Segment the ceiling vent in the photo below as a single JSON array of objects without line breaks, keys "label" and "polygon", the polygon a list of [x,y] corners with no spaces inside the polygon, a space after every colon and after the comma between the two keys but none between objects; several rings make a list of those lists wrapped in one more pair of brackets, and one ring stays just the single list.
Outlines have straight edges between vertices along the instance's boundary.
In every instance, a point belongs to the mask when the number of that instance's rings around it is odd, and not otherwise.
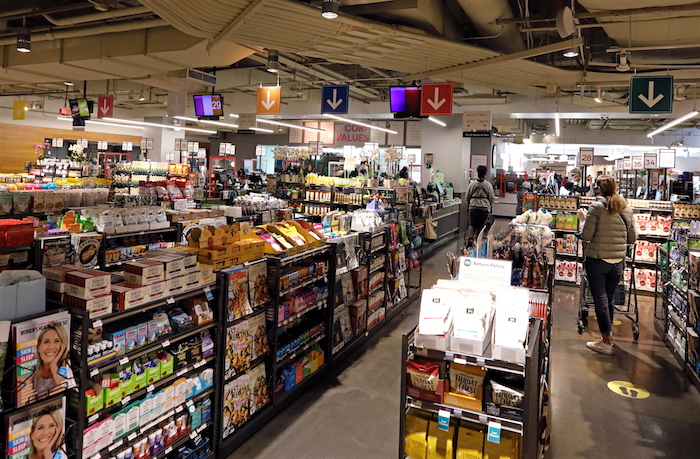
[{"label": "ceiling vent", "polygon": [[206,73],[195,69],[183,69],[181,70],[173,71],[168,73],[168,76],[175,78],[179,78],[184,79],[190,81],[204,83],[205,85],[216,86],[216,76],[211,74]]}]

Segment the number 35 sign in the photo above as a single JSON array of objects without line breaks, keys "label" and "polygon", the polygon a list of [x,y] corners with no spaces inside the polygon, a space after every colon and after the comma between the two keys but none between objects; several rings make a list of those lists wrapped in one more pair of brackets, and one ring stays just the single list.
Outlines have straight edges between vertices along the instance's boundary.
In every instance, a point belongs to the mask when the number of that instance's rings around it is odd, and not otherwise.
[{"label": "number 35 sign", "polygon": [[579,165],[593,165],[594,148],[581,147],[579,150]]}]

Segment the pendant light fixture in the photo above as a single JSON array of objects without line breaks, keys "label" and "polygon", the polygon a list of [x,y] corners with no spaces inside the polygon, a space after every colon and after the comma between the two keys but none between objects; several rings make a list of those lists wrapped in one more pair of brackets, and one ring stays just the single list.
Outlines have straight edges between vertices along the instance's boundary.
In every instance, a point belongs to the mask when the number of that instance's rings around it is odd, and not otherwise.
[{"label": "pendant light fixture", "polygon": [[277,50],[271,49],[267,49],[267,71],[273,73],[278,73],[280,69],[279,59],[279,55]]},{"label": "pendant light fixture", "polygon": [[339,7],[339,0],[322,0],[322,15],[324,18],[333,19],[338,17]]}]

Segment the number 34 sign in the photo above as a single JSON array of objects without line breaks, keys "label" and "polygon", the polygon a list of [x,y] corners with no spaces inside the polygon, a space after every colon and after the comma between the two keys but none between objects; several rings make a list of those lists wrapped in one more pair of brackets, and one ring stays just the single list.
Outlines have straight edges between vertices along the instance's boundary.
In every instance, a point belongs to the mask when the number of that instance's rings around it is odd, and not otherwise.
[{"label": "number 34 sign", "polygon": [[593,165],[594,148],[589,148],[581,147],[579,150],[579,165]]}]

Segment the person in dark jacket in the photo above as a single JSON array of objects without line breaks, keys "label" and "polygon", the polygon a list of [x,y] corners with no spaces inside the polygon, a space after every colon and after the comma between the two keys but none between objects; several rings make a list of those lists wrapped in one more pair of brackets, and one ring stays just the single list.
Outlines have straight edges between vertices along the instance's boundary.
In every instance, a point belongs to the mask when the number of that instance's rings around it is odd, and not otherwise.
[{"label": "person in dark jacket", "polygon": [[469,222],[466,238],[477,237],[485,225],[488,217],[492,211],[492,207],[494,198],[494,192],[492,184],[485,180],[487,171],[487,167],[482,165],[477,167],[477,171],[478,179],[470,183],[466,192],[466,208]]},{"label": "person in dark jacket", "polygon": [[597,352],[605,354],[613,354],[612,331],[612,324],[614,312],[614,295],[624,270],[624,262],[627,252],[627,245],[636,242],[637,233],[632,210],[618,194],[615,179],[609,176],[600,176],[597,180],[601,195],[589,206],[582,232],[582,239],[589,242],[585,253],[585,268],[589,286],[594,302],[597,320],[601,334],[601,338],[586,343],[587,347]]}]

